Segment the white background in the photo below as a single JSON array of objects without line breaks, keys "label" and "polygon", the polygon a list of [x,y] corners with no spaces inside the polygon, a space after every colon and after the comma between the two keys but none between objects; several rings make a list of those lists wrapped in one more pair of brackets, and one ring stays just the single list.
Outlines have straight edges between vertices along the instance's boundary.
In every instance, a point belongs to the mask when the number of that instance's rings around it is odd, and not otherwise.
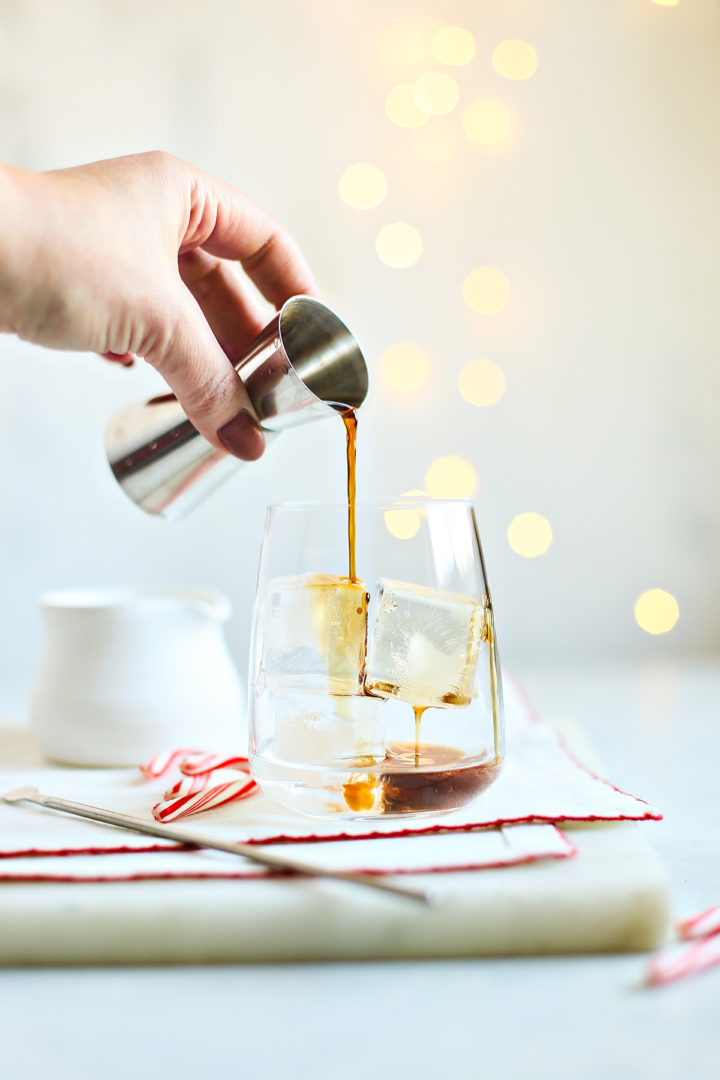
[{"label": "white background", "polygon": [[[431,4],[280,0],[124,0],[0,0],[0,158],[38,170],[146,149],[165,148],[244,188],[283,221],[300,242],[329,301],[355,329],[375,374],[382,351],[396,341],[413,340],[431,356],[430,378],[412,394],[392,391],[376,376],[360,425],[359,497],[388,497],[421,485],[427,466],[438,456],[457,452],[473,462],[480,479],[476,502],[497,610],[501,650],[511,664],[620,659],[653,660],[718,651],[720,400],[718,289],[720,124],[720,10],[715,0],[683,0],[672,9],[643,0],[436,0]],[[330,422],[289,434],[186,521],[173,526],[146,518],[126,501],[109,478],[101,444],[106,420],[116,407],[154,392],[158,381],[148,369],[117,370],[95,357],[45,352],[7,337],[0,340],[0,710],[21,715],[42,642],[36,597],[45,587],[158,580],[212,583],[230,594],[236,609],[229,640],[242,669],[265,503],[291,498],[343,497],[343,431]],[[405,22],[428,41],[443,22],[472,29],[479,48],[472,65],[456,70],[463,106],[477,96],[498,96],[512,110],[513,134],[503,146],[485,149],[464,138],[457,111],[458,150],[448,165],[429,165],[413,157],[409,133],[386,120],[383,101],[391,87],[438,66],[430,57],[408,64],[382,46],[389,30]],[[390,195],[375,211],[352,211],[339,200],[336,184],[345,167],[369,160],[387,172]],[[423,258],[410,270],[391,270],[377,261],[373,240],[382,225],[400,219],[418,226],[426,243]],[[478,410],[459,397],[455,380],[463,363],[480,356],[499,363],[508,387],[499,405]],[[462,302],[461,282],[471,268],[491,264],[511,280],[511,301],[499,315],[475,315]],[[529,509],[548,516],[556,538],[545,557],[525,561],[509,549],[504,531],[513,516]],[[667,588],[679,599],[681,618],[671,634],[651,638],[634,624],[632,605],[641,590]],[[526,83],[501,79],[489,64],[497,42],[517,36],[538,48],[539,71]]]}]

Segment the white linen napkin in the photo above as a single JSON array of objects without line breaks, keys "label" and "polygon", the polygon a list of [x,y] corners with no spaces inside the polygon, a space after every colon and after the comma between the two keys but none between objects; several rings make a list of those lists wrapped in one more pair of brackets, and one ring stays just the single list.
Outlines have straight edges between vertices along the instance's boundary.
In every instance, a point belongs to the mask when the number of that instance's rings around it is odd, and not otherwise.
[{"label": "white linen napkin", "polygon": [[[447,835],[434,834],[363,840],[266,845],[262,848],[314,865],[319,869],[379,874],[404,874],[483,869],[517,865],[544,859],[569,859],[575,852],[574,847],[554,825],[499,827],[476,832],[459,832]],[[244,858],[206,849],[200,851],[167,849],[162,851],[50,856],[7,857],[0,860],[0,882],[25,880],[94,881],[158,879],[171,877],[190,878],[254,878],[268,876],[268,872]]]},{"label": "white linen napkin", "polygon": [[[472,803],[452,813],[430,817],[345,821],[323,820],[293,814],[261,793],[192,818],[182,824],[225,840],[240,842],[287,842],[300,843],[442,834],[466,835],[472,830],[521,824],[659,819],[659,812],[642,800],[627,794],[590,773],[573,758],[552,729],[536,720],[518,688],[509,680],[506,692],[508,746],[507,761],[498,780]],[[51,876],[63,877],[170,876],[177,865],[191,876],[212,866],[220,876],[244,876],[250,870],[207,859],[207,853],[182,852],[171,842],[72,817],[30,804],[0,804],[0,878]],[[168,785],[167,776],[148,783],[137,770],[117,769],[106,770],[69,768],[48,764],[26,767],[33,754],[26,745],[19,749],[16,731],[14,741],[7,742],[24,766],[13,768],[11,759],[0,772],[0,793],[26,785],[38,786],[43,792],[152,820],[151,808]],[[508,828],[469,839],[464,847],[442,848],[405,848],[390,856],[396,870],[402,870],[404,858],[410,858],[409,869],[432,869],[504,864],[532,857],[562,857],[573,850],[556,830],[512,832]],[[114,865],[107,859],[93,868],[78,858],[129,854],[158,853],[162,861]],[[73,855],[73,867],[54,860],[45,864],[45,873],[26,861],[40,856],[66,858]],[[347,869],[359,869],[366,852],[352,844]],[[364,867],[383,872],[385,853],[376,849],[377,862]],[[175,862],[167,861],[168,849],[176,854]],[[0,761],[3,757],[3,740],[0,728]],[[329,846],[323,858],[335,858]],[[498,849],[506,858],[496,859]]]}]

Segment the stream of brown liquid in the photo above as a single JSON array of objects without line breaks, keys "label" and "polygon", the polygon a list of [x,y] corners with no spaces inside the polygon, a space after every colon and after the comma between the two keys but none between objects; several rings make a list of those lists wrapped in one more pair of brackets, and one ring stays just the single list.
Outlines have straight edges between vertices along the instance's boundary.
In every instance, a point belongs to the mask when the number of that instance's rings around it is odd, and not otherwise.
[{"label": "stream of brown liquid", "polygon": [[422,717],[427,706],[412,706],[413,708],[415,719],[415,748],[414,763],[416,768],[419,767],[420,751],[420,729]]},{"label": "stream of brown liquid", "polygon": [[[463,764],[461,751],[451,747],[420,743],[421,721],[427,706],[412,706],[415,717],[415,743],[396,743],[387,746],[386,755],[376,774],[358,775],[343,786],[344,800],[349,809],[356,812],[370,811],[374,808],[377,792],[381,797],[382,813],[395,813],[453,809],[463,805],[482,791],[492,782],[498,767],[497,752],[495,761]],[[356,476],[357,414],[353,408],[339,407],[346,433],[347,457],[348,538],[349,580],[356,583]]]},{"label": "stream of brown liquid", "polygon": [[348,508],[348,543],[349,565],[349,578],[351,582],[356,582],[356,515],[355,511],[356,503],[356,454],[357,432],[357,415],[355,410],[351,408],[345,408],[341,414],[346,433],[347,457],[347,486]]}]

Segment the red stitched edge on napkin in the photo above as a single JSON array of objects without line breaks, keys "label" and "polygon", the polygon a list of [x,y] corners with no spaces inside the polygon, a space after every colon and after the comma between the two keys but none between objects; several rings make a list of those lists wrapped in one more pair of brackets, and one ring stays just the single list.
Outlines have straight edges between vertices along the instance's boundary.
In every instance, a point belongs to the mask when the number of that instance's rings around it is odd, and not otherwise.
[{"label": "red stitched edge on napkin", "polygon": [[[341,832],[326,836],[306,835],[291,838],[283,833],[261,839],[243,839],[243,843],[250,845],[317,843],[334,842],[340,840],[347,841],[436,834],[454,832],[470,832],[501,827],[505,825],[544,824],[600,822],[662,820],[662,814],[648,813],[641,816],[617,815],[611,816],[591,815],[555,817],[534,815],[515,818],[502,818],[476,825],[439,825],[420,828],[398,828],[391,833],[370,830],[361,834],[349,834]],[[176,851],[188,846],[179,844],[172,847],[165,845],[150,845],[139,847],[97,848],[67,848],[52,850],[29,849],[21,852],[0,852],[0,858],[59,856],[83,854],[103,854],[161,852],[167,850]],[[618,788],[618,793],[628,795]],[[602,782],[602,777],[593,777]]]},{"label": "red stitched edge on napkin", "polygon": [[[291,837],[281,834],[259,840],[249,839],[243,843],[262,845],[269,844],[319,843],[341,840],[368,839],[432,834],[457,831],[474,831],[506,825],[539,823],[543,824],[627,821],[663,820],[662,813],[649,811],[639,816],[621,815],[540,816],[535,815],[513,818],[501,818],[475,826],[459,825],[445,825],[411,829],[399,828],[391,833],[372,831],[356,835],[340,832],[327,836],[313,836]],[[22,852],[0,852],[0,859],[20,857],[83,854],[111,854],[129,852],[152,852],[181,849],[182,844],[169,849],[166,845],[149,845],[141,847],[119,846],[115,848],[65,848],[53,850],[28,849]],[[563,752],[575,766],[597,781],[606,785],[619,794],[648,806],[647,801],[621,789],[604,778],[596,774],[575,757],[557,731],[550,725],[542,725],[547,727]],[[531,722],[543,724],[524,690],[513,676],[505,672],[504,678],[513,683],[514,688],[526,706]]]},{"label": "red stitched edge on napkin", "polygon": [[40,849],[34,848],[9,852],[0,852],[0,860],[24,857],[35,857],[107,854],[146,853],[163,851],[196,850],[188,845],[182,844],[160,845],[154,843],[141,846],[123,846],[96,848],[97,847],[77,848]]},{"label": "red stitched edge on napkin", "polygon": [[514,818],[503,818],[477,825],[447,825],[408,829],[399,828],[391,833],[386,832],[370,831],[358,835],[341,832],[328,836],[316,836],[288,837],[282,834],[260,840],[244,840],[248,845],[315,843],[333,842],[339,840],[347,841],[434,834],[454,832],[470,832],[501,827],[505,825],[575,823],[656,820],[660,820],[662,816],[648,813],[638,817],[632,817],[625,815],[605,816],[595,815],[552,817],[548,816],[530,816]]},{"label": "red stitched edge on napkin", "polygon": [[[532,722],[542,724],[548,729],[566,755],[575,765],[594,779],[604,784],[620,794],[633,799],[644,804],[649,805],[647,801],[621,789],[605,778],[592,771],[571,752],[563,738],[552,725],[545,725],[539,716],[524,689],[516,679],[510,674],[503,672],[503,678],[513,683],[515,691],[524,703]],[[631,818],[624,815],[612,818],[596,817],[570,818],[560,818],[556,820],[574,821],[615,820],[663,820],[663,814],[659,813],[649,813],[640,818]]]},{"label": "red stitched edge on napkin", "polygon": [[[75,884],[149,880],[196,879],[267,879],[279,877],[305,876],[279,871],[212,872],[166,873],[158,871],[148,874],[130,874],[122,876],[99,875],[84,877],[74,877],[70,875],[40,874],[29,876],[0,873],[0,881],[34,882],[45,881]],[[510,857],[490,863],[471,863],[450,867],[430,867],[418,869],[401,869],[387,870],[367,869],[362,867],[354,868],[351,872],[381,877],[433,873],[451,873],[503,868],[509,866],[524,865],[540,861],[561,860],[574,857],[577,853],[577,848],[557,826],[552,826],[565,844],[565,851],[545,854],[535,854]],[[120,849],[124,851],[143,852],[152,849]],[[179,850],[179,848],[159,848],[159,852]],[[104,850],[102,854],[113,854],[108,850]],[[92,850],[82,854],[95,854]]]}]

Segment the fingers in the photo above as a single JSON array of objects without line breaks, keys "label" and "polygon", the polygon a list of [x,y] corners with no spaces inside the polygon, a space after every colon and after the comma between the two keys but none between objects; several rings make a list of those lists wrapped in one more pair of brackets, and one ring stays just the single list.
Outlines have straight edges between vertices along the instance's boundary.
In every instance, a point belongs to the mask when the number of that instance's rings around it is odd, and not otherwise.
[{"label": "fingers", "polygon": [[232,366],[267,322],[258,298],[229,260],[238,261],[261,294],[277,309],[293,294],[317,295],[318,290],[308,266],[290,235],[268,214],[240,191],[168,155],[156,154],[150,157],[149,166],[168,182],[156,187],[167,192],[171,203],[178,194],[182,203],[176,205],[180,232],[163,240],[165,255],[177,252],[177,266],[186,289],[179,282],[164,311],[173,311],[171,324],[153,320],[154,330],[140,353],[165,377],[193,424],[213,444],[249,461],[261,456],[265,441],[245,388]]},{"label": "fingers", "polygon": [[188,229],[181,243],[181,252],[199,246],[212,255],[225,259],[237,260],[265,298],[278,308],[291,296],[298,294],[318,295],[319,291],[307,264],[292,238],[270,215],[249,198],[231,186],[202,173],[192,173],[191,204]]},{"label": "fingers", "polygon": [[200,309],[188,292],[178,284],[178,295],[171,298],[174,318],[170,326],[164,325],[154,334],[150,334],[143,352],[146,360],[161,374],[174,392],[191,422],[210,443],[246,461],[255,460],[263,454],[265,440],[242,382],[217,342]]},{"label": "fingers", "polygon": [[298,294],[319,295],[319,291],[300,251],[287,233],[268,219],[267,232],[262,233],[266,238],[250,254],[239,258],[244,270],[250,277],[264,296],[278,308],[290,297]]},{"label": "fingers", "polygon": [[247,284],[243,287],[242,279],[234,265],[209,255],[199,248],[179,256],[179,268],[182,279],[198,303],[218,342],[233,364],[237,361],[268,320],[264,315],[258,298],[250,295]]}]

